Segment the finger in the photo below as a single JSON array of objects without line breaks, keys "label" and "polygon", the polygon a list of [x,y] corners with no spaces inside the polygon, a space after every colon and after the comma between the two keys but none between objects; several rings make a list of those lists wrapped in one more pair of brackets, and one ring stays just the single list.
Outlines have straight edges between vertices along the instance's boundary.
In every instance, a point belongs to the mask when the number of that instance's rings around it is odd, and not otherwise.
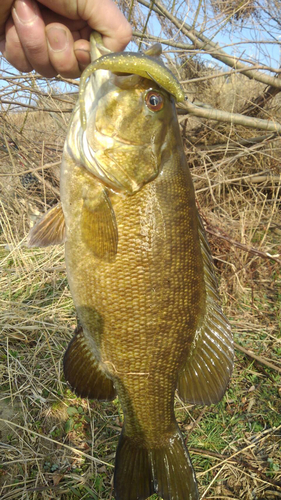
[{"label": "finger", "polygon": [[113,51],[122,51],[130,41],[132,36],[132,29],[130,25],[115,3],[111,0],[55,0],[40,0],[40,3],[57,13],[67,17],[70,19],[82,19],[88,23],[91,28],[101,33],[103,37],[105,46]]},{"label": "finger", "polygon": [[73,37],[69,29],[64,25],[57,23],[51,23],[45,29],[48,42],[48,47],[49,59],[55,71],[65,78],[76,78],[80,76],[81,72],[79,65],[74,52],[74,42]]},{"label": "finger", "polygon": [[74,42],[74,52],[79,65],[80,70],[81,72],[91,63],[90,48],[90,42],[86,40],[80,39]]},{"label": "finger", "polygon": [[16,0],[12,12],[13,20],[26,58],[31,66],[39,73],[46,77],[52,77],[57,74],[50,62],[45,32],[45,25],[40,11],[36,3],[32,0]]},{"label": "finger", "polygon": [[7,61],[11,64],[17,69],[22,72],[29,72],[33,69],[25,55],[23,48],[20,41],[13,21],[10,16],[6,24],[6,39],[3,43],[1,50],[3,54]]},{"label": "finger", "polygon": [[132,28],[124,16],[115,3],[110,0],[89,0],[80,3],[84,6],[84,10],[79,9],[80,5],[78,1],[78,12],[83,20],[84,19],[88,22],[89,26],[102,34],[104,45],[109,49],[113,51],[122,51],[130,41],[132,37]]},{"label": "finger", "polygon": [[[80,75],[87,65],[88,66],[91,61],[90,54],[90,45],[89,40],[92,29],[88,26],[87,22],[81,19],[69,19],[59,14],[54,12],[47,8],[43,8],[42,12],[42,16],[45,24],[47,26],[53,23],[58,23],[63,25],[67,27],[70,31],[72,35],[74,42],[74,54],[77,60],[79,69],[80,69]],[[75,77],[72,73],[69,77]],[[47,34],[48,29],[46,29]],[[65,74],[62,76],[66,76]]]},{"label": "finger", "polygon": [[[39,6],[41,11],[42,17],[46,26],[49,24],[53,23],[57,23],[62,24],[67,26],[71,32],[82,30],[86,27],[87,27],[87,22],[82,19],[72,19],[68,18],[64,15],[61,15],[48,8],[42,6],[42,8],[39,3],[38,6]],[[90,34],[92,30],[90,29]]]}]

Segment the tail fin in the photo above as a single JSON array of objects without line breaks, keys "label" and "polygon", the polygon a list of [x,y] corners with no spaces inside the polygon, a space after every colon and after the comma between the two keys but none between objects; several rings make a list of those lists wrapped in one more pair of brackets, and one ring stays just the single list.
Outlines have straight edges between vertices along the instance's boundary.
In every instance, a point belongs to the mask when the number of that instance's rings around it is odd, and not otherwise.
[{"label": "tail fin", "polygon": [[116,500],[145,500],[150,497],[153,493],[156,493],[165,500],[197,500],[199,498],[195,476],[188,453],[179,430],[167,441],[167,445],[150,449],[140,442],[136,444],[136,440],[127,436],[123,430],[119,442],[116,455],[115,473],[114,480],[115,496]]}]

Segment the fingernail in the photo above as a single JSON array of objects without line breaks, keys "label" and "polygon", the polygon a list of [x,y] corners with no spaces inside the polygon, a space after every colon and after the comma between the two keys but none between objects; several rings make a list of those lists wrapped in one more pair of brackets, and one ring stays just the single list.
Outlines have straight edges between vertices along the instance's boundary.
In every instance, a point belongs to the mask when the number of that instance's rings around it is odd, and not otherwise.
[{"label": "fingernail", "polygon": [[67,32],[62,28],[51,27],[46,29],[46,33],[48,41],[50,46],[53,51],[60,51],[64,50],[67,45],[68,40],[67,37]]},{"label": "fingernail", "polygon": [[32,21],[36,16],[38,13],[36,3],[31,0],[16,0],[16,1],[14,5],[15,12],[19,20],[23,23],[28,23]]}]

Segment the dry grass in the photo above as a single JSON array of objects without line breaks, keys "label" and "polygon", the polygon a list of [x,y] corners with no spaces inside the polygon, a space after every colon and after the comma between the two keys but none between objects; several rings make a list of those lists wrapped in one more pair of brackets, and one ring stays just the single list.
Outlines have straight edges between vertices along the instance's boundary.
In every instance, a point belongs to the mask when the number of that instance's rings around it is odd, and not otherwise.
[{"label": "dry grass", "polygon": [[[66,95],[61,102],[37,94],[41,108],[57,109],[58,113],[42,111],[2,112],[0,124],[0,188],[1,218],[0,251],[1,266],[0,287],[1,346],[0,359],[0,439],[1,443],[0,496],[3,500],[12,499],[113,499],[112,478],[115,451],[121,426],[122,416],[118,401],[103,403],[78,399],[68,390],[62,374],[62,355],[72,335],[76,322],[75,312],[66,279],[62,247],[29,250],[25,245],[27,232],[37,216],[58,200],[58,167],[63,145],[68,114],[62,113],[70,100]],[[281,334],[281,281],[280,152],[280,139],[267,140],[248,148],[240,139],[253,137],[255,133],[224,126],[183,119],[182,123],[185,147],[197,194],[198,206],[206,224],[218,273],[225,310],[232,324],[235,342],[250,352],[246,354],[237,349],[234,372],[230,386],[224,398],[218,405],[208,408],[185,406],[176,398],[176,412],[179,424],[186,437],[198,479],[202,499],[237,499],[252,500],[281,498]],[[229,106],[229,89],[223,82],[219,96],[211,97],[216,90],[208,85],[209,98],[216,99],[216,105]],[[231,96],[242,94],[243,90],[236,85]],[[259,362],[251,357],[251,351],[260,357]],[[271,362],[275,368],[269,368],[263,361]]]}]

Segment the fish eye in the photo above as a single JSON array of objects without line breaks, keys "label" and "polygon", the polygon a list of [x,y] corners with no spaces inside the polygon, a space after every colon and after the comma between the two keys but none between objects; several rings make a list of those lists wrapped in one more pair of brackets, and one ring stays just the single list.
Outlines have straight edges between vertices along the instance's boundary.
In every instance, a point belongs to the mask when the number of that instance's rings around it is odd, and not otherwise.
[{"label": "fish eye", "polygon": [[145,101],[148,108],[153,111],[159,111],[163,108],[164,104],[164,100],[161,94],[156,91],[148,91],[145,97]]}]

